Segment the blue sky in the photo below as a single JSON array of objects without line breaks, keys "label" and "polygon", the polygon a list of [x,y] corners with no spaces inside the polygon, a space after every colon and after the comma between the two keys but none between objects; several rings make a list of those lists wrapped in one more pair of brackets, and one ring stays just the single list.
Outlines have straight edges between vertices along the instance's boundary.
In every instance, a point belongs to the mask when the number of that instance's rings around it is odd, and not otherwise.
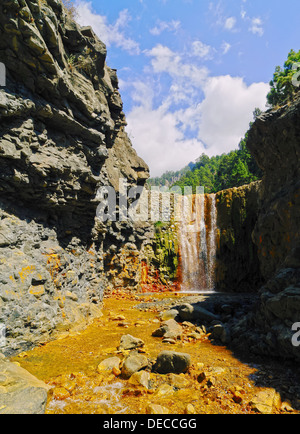
[{"label": "blue sky", "polygon": [[209,156],[221,154],[237,148],[240,140],[246,132],[255,107],[265,109],[266,96],[275,67],[284,63],[290,50],[299,50],[300,31],[299,20],[300,5],[299,0],[225,0],[77,0],[78,20],[81,25],[91,25],[102,41],[106,43],[108,51],[107,65],[118,70],[121,94],[128,124],[127,131],[137,152],[149,164],[151,176],[158,176],[168,170],[178,170],[197,158],[204,152]]}]

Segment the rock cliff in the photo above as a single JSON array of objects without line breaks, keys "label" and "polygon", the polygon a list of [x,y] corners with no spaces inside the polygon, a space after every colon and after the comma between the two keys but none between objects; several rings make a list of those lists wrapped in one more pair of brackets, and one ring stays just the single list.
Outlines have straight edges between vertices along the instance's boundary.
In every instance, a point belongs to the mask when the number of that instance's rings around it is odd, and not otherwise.
[{"label": "rock cliff", "polygon": [[258,249],[252,239],[252,232],[258,219],[259,207],[259,200],[260,181],[237,188],[233,188],[219,192],[216,196],[217,218],[217,226],[218,230],[217,239],[217,247],[216,276],[215,281],[217,290],[225,292],[256,292],[261,285],[263,281],[258,258]]},{"label": "rock cliff", "polygon": [[259,209],[258,218],[253,233],[253,240],[257,246],[261,272],[266,282],[260,291],[260,300],[253,312],[239,324],[235,332],[235,340],[237,344],[244,340],[254,352],[290,358],[300,359],[299,347],[292,344],[292,338],[297,330],[292,330],[293,324],[300,322],[300,171],[300,98],[299,93],[293,102],[281,108],[270,110],[258,118],[249,132],[248,146],[264,173],[264,177],[260,189]]},{"label": "rock cliff", "polygon": [[0,90],[0,323],[6,332],[6,351],[18,351],[34,343],[49,339],[53,332],[81,325],[100,313],[99,309],[104,291],[114,279],[112,263],[118,276],[118,283],[127,286],[137,285],[139,280],[139,266],[123,275],[119,270],[132,262],[139,256],[142,246],[152,235],[151,228],[140,228],[126,222],[108,222],[105,226],[95,219],[98,202],[97,191],[102,186],[113,186],[118,193],[119,178],[125,178],[130,186],[143,185],[148,177],[148,167],[136,154],[125,131],[126,122],[122,107],[116,72],[106,65],[106,48],[90,27],[79,27],[59,0],[2,0],[0,7],[0,61],[6,66],[6,86]]}]

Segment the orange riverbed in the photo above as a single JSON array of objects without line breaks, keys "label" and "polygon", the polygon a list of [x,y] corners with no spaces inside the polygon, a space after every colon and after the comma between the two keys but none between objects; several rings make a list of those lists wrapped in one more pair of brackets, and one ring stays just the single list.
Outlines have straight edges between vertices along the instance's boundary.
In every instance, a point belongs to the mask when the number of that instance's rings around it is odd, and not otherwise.
[{"label": "orange riverbed", "polygon": [[[186,328],[182,339],[173,344],[163,343],[161,338],[153,338],[151,333],[159,327],[158,311],[154,306],[147,310],[140,310],[134,307],[139,303],[170,298],[179,300],[184,295],[174,294],[162,294],[134,296],[125,293],[104,298],[103,315],[83,332],[69,334],[18,356],[13,359],[34,375],[51,386],[47,407],[47,414],[116,414],[120,413],[135,414],[144,414],[149,412],[149,405],[158,403],[172,414],[183,414],[191,411],[198,414],[209,413],[255,413],[250,401],[262,388],[255,386],[254,379],[258,369],[240,361],[225,347],[213,345],[206,335],[199,340],[188,337],[191,331]],[[118,371],[99,373],[97,369],[99,363],[105,359],[116,356],[123,359],[127,354],[118,352],[121,336],[125,334],[130,334],[145,341],[145,346],[142,350],[147,357],[154,360],[162,350],[168,350],[189,353],[192,359],[192,366],[188,373],[175,377],[150,373],[150,384],[148,389],[141,385],[135,385],[121,378]],[[199,380],[204,371],[205,377],[204,381]]]}]

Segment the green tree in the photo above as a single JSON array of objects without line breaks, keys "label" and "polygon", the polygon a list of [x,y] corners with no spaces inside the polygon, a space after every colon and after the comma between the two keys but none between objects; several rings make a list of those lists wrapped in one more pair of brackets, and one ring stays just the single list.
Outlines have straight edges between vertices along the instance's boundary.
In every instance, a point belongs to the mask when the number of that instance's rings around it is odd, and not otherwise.
[{"label": "green tree", "polygon": [[246,184],[249,182],[249,178],[250,176],[248,167],[246,163],[244,162],[239,158],[238,158],[232,169],[231,180],[234,185],[238,187]]},{"label": "green tree", "polygon": [[294,76],[296,72],[295,67],[298,63],[300,68],[300,49],[298,52],[291,50],[288,55],[288,58],[284,65],[284,69],[277,65],[273,78],[270,83],[271,88],[269,93],[267,97],[268,104],[272,107],[283,105],[287,103],[293,99],[294,95],[298,89],[292,82]]}]

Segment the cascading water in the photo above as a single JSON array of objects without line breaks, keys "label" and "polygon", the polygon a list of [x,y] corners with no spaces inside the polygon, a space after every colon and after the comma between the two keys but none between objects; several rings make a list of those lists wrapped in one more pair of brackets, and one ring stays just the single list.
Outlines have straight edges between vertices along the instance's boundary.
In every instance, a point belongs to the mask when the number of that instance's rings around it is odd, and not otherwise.
[{"label": "cascading water", "polygon": [[209,288],[214,289],[215,285],[215,270],[216,264],[217,242],[217,219],[216,198],[216,194],[211,194],[213,195],[209,195],[210,207],[210,224],[208,242],[208,250],[209,254],[208,263],[209,266],[208,271],[208,284]]},{"label": "cascading water", "polygon": [[216,204],[216,196],[212,195],[196,194],[198,195],[183,196],[180,204],[181,218],[181,222],[179,226],[180,266],[181,270],[181,291],[186,292],[214,291],[215,271],[216,247],[217,221]]}]

